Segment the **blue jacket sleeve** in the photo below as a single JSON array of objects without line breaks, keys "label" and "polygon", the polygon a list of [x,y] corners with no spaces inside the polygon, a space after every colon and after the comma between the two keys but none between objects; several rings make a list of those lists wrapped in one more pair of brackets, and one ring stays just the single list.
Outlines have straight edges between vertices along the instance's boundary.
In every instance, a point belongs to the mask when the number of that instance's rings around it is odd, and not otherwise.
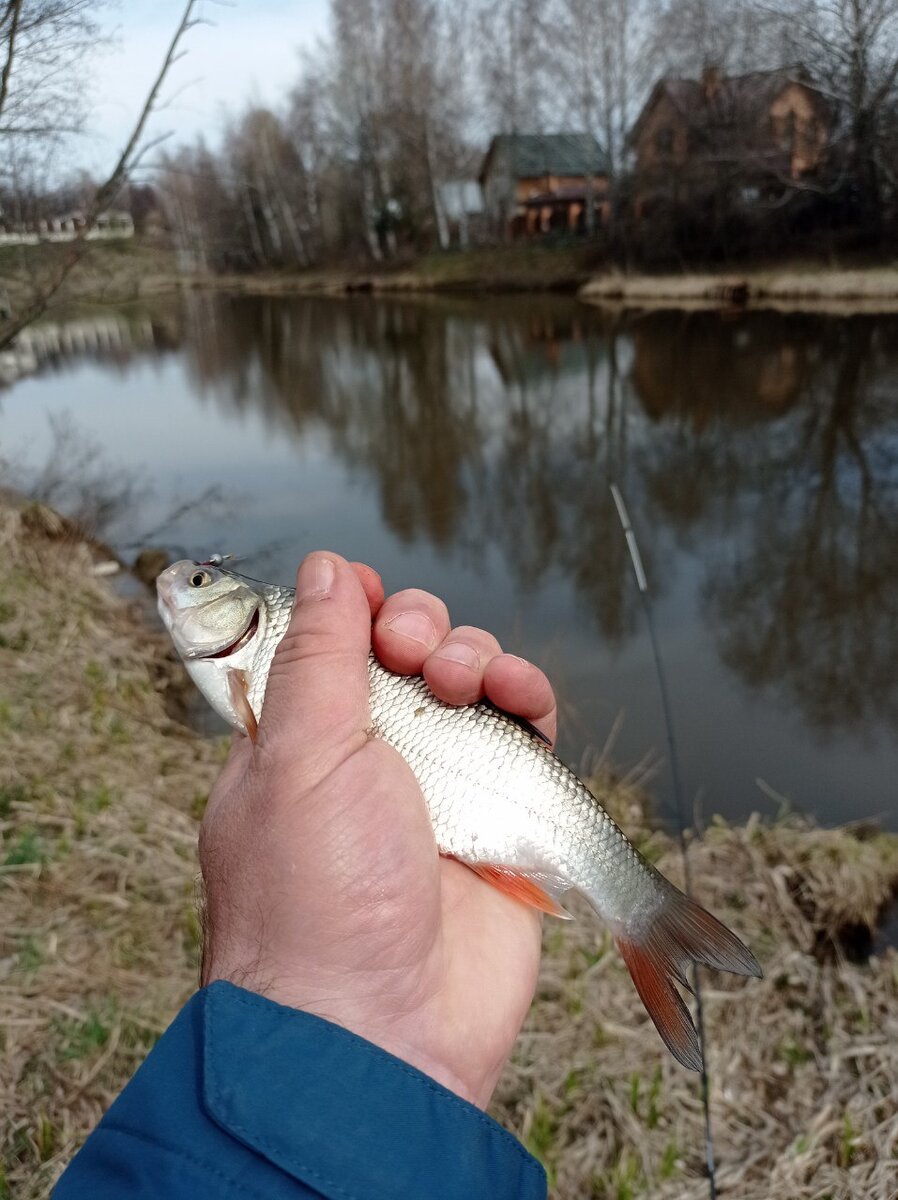
[{"label": "blue jacket sleeve", "polygon": [[57,1184],[53,1200],[111,1200],[121,1198],[297,1200],[309,1196],[340,1200],[421,1200],[545,1200],[546,1182],[542,1168],[514,1138],[489,1117],[414,1068],[345,1029],[311,1015],[282,1006],[227,983],[217,982],[193,996],[115,1102]]}]

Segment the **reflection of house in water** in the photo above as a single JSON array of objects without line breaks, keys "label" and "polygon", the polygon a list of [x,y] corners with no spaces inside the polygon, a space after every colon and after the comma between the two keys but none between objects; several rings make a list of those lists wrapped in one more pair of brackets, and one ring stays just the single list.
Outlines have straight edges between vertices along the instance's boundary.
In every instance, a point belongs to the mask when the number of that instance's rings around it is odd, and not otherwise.
[{"label": "reflection of house in water", "polygon": [[548,375],[587,371],[589,363],[589,349],[587,339],[596,335],[595,321],[587,309],[582,315],[565,313],[563,318],[557,309],[549,306],[543,308],[531,304],[526,314],[526,322],[504,323],[493,327],[488,341],[490,355],[503,384],[533,380]]},{"label": "reflection of house in water", "polygon": [[644,315],[632,328],[634,355],[632,377],[635,389],[646,413],[657,421],[671,416],[688,417],[698,430],[721,418],[743,424],[766,420],[789,409],[799,400],[813,354],[812,337],[805,333],[802,317],[791,319],[779,315],[753,314],[749,319],[724,317],[717,313],[666,313]]},{"label": "reflection of house in water", "polygon": [[154,326],[148,315],[126,319],[120,316],[108,315],[63,322],[43,322],[28,327],[19,334],[10,348],[0,352],[0,385],[8,386],[26,376],[36,373],[45,365],[63,358],[74,358],[91,355],[108,360],[121,361],[136,350],[155,348],[156,342]]}]

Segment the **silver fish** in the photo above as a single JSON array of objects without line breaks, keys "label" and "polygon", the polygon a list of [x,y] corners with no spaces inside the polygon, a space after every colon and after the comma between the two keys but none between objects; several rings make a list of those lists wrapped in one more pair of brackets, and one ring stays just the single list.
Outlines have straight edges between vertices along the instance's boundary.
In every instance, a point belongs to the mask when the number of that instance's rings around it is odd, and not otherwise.
[{"label": "silver fish", "polygon": [[[497,887],[551,914],[567,916],[562,904],[566,892],[579,891],[610,928],[648,1012],[673,1055],[687,1068],[701,1070],[702,1060],[697,1033],[674,981],[688,988],[687,972],[692,961],[743,975],[761,976],[755,956],[733,933],[661,875],[637,851],[592,794],[527,723],[483,703],[454,708],[436,699],[422,678],[395,675],[383,667],[372,653],[369,659],[369,698],[372,730],[406,760],[421,787],[441,852],[460,860]],[[160,614],[193,680],[219,714],[234,727],[254,737],[274,652],[288,625],[293,603],[293,590],[252,580],[215,564],[182,560],[167,568],[156,580]]]}]

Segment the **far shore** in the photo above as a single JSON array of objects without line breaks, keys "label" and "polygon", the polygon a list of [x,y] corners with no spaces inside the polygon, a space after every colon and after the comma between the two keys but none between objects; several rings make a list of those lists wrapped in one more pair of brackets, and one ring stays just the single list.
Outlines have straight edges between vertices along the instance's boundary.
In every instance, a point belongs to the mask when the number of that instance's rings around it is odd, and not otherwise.
[{"label": "far shore", "polygon": [[[898,313],[898,261],[877,264],[825,265],[804,260],[738,269],[647,273],[597,267],[595,246],[582,243],[561,245],[521,244],[424,255],[406,264],[338,264],[301,270],[273,270],[241,273],[181,272],[171,249],[137,240],[93,247],[83,266],[68,280],[53,305],[119,304],[181,290],[223,291],[233,294],[278,296],[431,295],[466,295],[557,293],[573,295],[588,303],[623,310],[727,308],[755,308],[842,313]],[[17,307],[27,302],[32,282],[31,267],[45,269],[53,264],[56,247],[34,247],[34,255],[0,255],[0,299]]]},{"label": "far shore", "polygon": [[841,313],[898,313],[898,266],[842,268],[806,265],[738,271],[630,274],[617,270],[588,274],[567,254],[557,263],[549,251],[523,259],[510,252],[506,263],[501,252],[491,252],[488,262],[475,253],[456,257],[429,258],[402,270],[323,269],[299,273],[275,273],[184,277],[181,286],[192,289],[212,288],[249,295],[317,295],[478,294],[552,292],[571,294],[586,302],[612,308],[643,309],[771,308],[786,311],[811,311]]}]

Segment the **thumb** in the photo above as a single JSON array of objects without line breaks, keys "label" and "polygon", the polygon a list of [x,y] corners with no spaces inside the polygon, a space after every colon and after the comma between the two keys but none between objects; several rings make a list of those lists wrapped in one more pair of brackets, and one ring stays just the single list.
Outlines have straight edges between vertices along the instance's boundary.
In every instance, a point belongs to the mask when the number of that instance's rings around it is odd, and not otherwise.
[{"label": "thumb", "polygon": [[298,571],[295,603],[288,628],[273,657],[258,731],[257,750],[266,757],[278,759],[301,774],[303,791],[319,782],[366,742],[369,719],[368,690],[368,658],[371,634],[370,606],[356,572],[341,556],[328,552],[314,552],[305,558]]}]

